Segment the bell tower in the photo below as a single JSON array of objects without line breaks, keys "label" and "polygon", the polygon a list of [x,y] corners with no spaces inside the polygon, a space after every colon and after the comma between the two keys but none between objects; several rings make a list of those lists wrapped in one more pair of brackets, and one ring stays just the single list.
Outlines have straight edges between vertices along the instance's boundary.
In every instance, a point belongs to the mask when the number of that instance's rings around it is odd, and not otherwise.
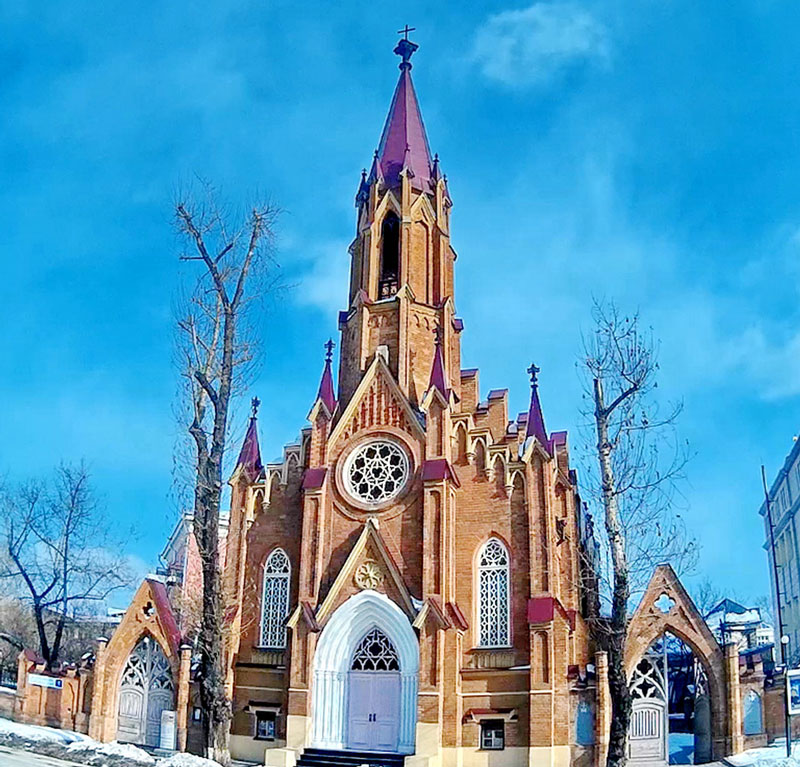
[{"label": "bell tower", "polygon": [[463,324],[456,318],[453,293],[455,253],[450,244],[450,214],[452,203],[437,154],[432,157],[411,75],[411,57],[419,46],[408,39],[408,27],[393,52],[401,57],[400,74],[370,171],[363,170],[356,198],[357,234],[350,247],[351,262],[348,310],[340,313],[341,348],[339,401],[346,405],[376,352],[384,356],[402,391],[414,405],[418,405],[429,383],[434,357],[434,332],[439,329],[449,387],[460,395],[460,334]]}]

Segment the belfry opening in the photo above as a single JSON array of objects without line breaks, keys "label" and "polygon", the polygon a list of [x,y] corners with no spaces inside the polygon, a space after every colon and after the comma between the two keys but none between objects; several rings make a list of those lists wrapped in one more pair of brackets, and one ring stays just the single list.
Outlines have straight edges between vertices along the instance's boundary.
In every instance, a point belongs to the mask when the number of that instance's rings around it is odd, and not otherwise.
[{"label": "belfry opening", "polygon": [[397,292],[400,263],[400,221],[398,217],[392,210],[385,215],[381,228],[381,267],[379,285],[379,299],[390,298]]}]

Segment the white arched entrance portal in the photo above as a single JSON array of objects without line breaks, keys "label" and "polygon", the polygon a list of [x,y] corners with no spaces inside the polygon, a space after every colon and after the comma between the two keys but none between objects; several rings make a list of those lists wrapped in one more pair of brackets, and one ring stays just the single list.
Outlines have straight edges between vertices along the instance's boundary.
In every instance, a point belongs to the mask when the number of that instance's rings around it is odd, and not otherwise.
[{"label": "white arched entrance portal", "polygon": [[[382,727],[384,738],[372,742],[370,750],[392,751],[407,754],[414,753],[417,703],[417,681],[419,665],[419,643],[408,618],[398,605],[381,593],[365,590],[345,601],[333,614],[320,635],[314,659],[313,708],[312,740],[315,747],[329,749],[364,748],[351,721],[368,716],[370,722]],[[383,660],[364,665],[364,648],[377,638],[384,646],[382,651],[376,646],[373,652],[382,653]],[[367,703],[370,697],[375,703],[370,707]]]}]

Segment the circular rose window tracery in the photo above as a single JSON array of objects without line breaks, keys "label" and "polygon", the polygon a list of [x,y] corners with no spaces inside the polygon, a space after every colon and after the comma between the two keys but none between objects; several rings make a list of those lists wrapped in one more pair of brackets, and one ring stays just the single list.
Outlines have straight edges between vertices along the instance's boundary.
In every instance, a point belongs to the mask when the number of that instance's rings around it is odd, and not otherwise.
[{"label": "circular rose window tracery", "polygon": [[393,442],[381,440],[369,442],[355,449],[348,457],[344,467],[344,480],[347,491],[356,499],[366,504],[379,504],[394,498],[402,489],[408,479],[409,471],[408,457],[403,449]]}]

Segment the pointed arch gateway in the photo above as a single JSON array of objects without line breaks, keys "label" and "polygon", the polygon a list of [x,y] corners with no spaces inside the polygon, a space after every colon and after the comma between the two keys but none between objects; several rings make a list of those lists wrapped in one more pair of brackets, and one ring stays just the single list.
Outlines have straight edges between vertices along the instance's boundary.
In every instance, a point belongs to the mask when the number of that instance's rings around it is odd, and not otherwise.
[{"label": "pointed arch gateway", "polygon": [[174,708],[175,687],[170,663],[158,642],[146,633],[138,642],[127,659],[120,678],[117,735],[117,740],[150,746],[159,746],[162,711]]},{"label": "pointed arch gateway", "polygon": [[414,752],[415,746],[419,644],[409,618],[402,609],[385,595],[375,591],[364,590],[344,602],[331,616],[320,636],[314,658],[312,742],[318,748],[339,750],[380,751],[409,754]]},{"label": "pointed arch gateway", "polygon": [[695,764],[708,762],[741,750],[741,722],[729,706],[730,691],[733,687],[738,697],[738,656],[734,664],[726,664],[725,654],[670,565],[662,564],[657,567],[643,596],[630,621],[625,652],[625,666],[634,696],[634,706],[629,743],[629,761],[632,766],[646,764],[650,767],[667,763],[669,756],[667,745],[668,731],[666,716],[666,658],[657,658],[652,650],[667,633],[675,636],[691,649],[699,666],[705,700],[701,701],[703,715],[698,717],[702,732],[695,731]]}]

